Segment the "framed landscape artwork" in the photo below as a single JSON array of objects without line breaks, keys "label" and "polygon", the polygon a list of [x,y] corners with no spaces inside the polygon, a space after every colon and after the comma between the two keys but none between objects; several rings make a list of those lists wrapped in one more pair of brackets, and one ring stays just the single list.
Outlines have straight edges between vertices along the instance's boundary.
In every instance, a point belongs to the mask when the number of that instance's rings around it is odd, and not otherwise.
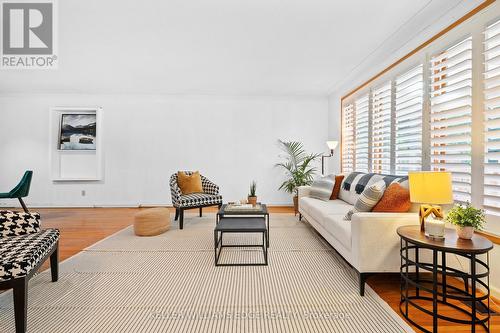
[{"label": "framed landscape artwork", "polygon": [[59,141],[58,150],[96,150],[96,114],[82,114],[72,113],[70,114],[62,114],[61,117]]}]

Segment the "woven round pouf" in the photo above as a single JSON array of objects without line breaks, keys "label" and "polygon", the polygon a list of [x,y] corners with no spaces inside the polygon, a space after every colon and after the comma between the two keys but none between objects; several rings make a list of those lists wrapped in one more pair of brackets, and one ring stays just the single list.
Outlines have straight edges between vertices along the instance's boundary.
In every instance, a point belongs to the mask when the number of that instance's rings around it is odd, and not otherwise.
[{"label": "woven round pouf", "polygon": [[161,234],[170,229],[170,214],[168,208],[152,208],[150,209],[142,210],[135,215],[134,220],[134,231],[136,235],[141,236],[153,236]]}]

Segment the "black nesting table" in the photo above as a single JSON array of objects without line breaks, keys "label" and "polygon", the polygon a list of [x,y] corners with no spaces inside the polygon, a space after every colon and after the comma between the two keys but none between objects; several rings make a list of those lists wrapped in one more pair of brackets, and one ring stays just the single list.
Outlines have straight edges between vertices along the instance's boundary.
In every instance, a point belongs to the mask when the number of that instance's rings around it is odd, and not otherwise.
[{"label": "black nesting table", "polygon": [[[420,226],[404,226],[398,228],[397,232],[401,240],[401,272],[401,291],[400,312],[411,323],[424,332],[438,333],[438,319],[451,322],[470,325],[470,331],[475,333],[477,328],[482,328],[483,331],[489,332],[490,311],[489,300],[490,293],[489,282],[489,258],[488,253],[493,247],[492,242],[476,233],[471,240],[465,240],[458,238],[455,229],[445,229],[445,240],[437,240],[429,238],[420,230]],[[447,265],[447,254],[452,254],[460,257],[469,264],[460,270]],[[417,324],[412,318],[423,315],[431,316],[433,320],[432,332]],[[459,319],[448,316],[444,312],[440,313],[439,308],[456,310],[465,315],[468,319]],[[464,281],[464,289],[449,283],[449,278],[457,278]],[[470,311],[451,302],[449,300],[461,301],[470,304]],[[423,307],[421,302],[429,302],[432,306],[432,310]],[[432,259],[428,261],[421,259],[427,251]],[[478,307],[482,308],[485,313],[479,314]],[[430,273],[431,279],[427,275],[421,273]],[[478,292],[481,287],[482,293]]]},{"label": "black nesting table", "polygon": [[[235,210],[227,209],[229,206],[224,203],[217,214],[216,221],[216,226],[214,230],[214,244],[215,266],[243,266],[268,265],[269,230],[269,214],[265,204],[259,204],[259,209],[243,210]],[[263,252],[264,261],[260,263],[218,263],[223,247],[261,247]],[[262,234],[262,244],[237,244],[223,245],[223,237],[224,233],[258,233]]]},{"label": "black nesting table", "polygon": [[267,235],[266,244],[269,248],[269,213],[266,204],[257,203],[257,207],[260,209],[244,210],[232,210],[228,209],[228,204],[223,204],[220,208],[217,214],[217,223],[221,218],[228,217],[248,217],[252,216],[259,217],[263,217],[265,220],[267,228]]},{"label": "black nesting table", "polygon": [[[263,217],[224,217],[219,220],[214,230],[214,240],[215,262],[215,266],[243,266],[264,265],[268,264],[267,232],[265,220]],[[261,247],[263,251],[264,261],[263,263],[230,263],[220,264],[219,261],[220,255],[223,247]],[[223,233],[262,233],[262,244],[237,244],[223,245]]]}]

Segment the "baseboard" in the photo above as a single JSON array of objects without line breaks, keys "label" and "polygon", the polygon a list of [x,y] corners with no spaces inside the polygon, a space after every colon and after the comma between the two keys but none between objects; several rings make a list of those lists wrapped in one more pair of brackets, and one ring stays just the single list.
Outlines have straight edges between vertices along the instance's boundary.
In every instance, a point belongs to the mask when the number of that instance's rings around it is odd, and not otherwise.
[{"label": "baseboard", "polygon": [[[112,204],[90,205],[27,205],[29,209],[33,208],[34,209],[42,209],[73,208],[149,208],[160,207],[173,208],[173,206],[162,203],[160,204]],[[267,204],[267,207],[278,208],[293,208],[293,205],[286,204]],[[0,209],[6,209],[4,210],[14,209],[18,210],[23,208],[20,206],[1,206],[0,204]]]}]

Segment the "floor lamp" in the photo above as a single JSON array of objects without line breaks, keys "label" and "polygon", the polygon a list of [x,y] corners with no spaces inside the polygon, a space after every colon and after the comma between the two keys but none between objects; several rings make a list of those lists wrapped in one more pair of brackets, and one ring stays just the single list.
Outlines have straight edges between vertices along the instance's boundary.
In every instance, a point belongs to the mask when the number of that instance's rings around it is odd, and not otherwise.
[{"label": "floor lamp", "polygon": [[329,158],[333,156],[335,148],[338,146],[338,141],[327,141],[326,143],[330,150],[330,154],[328,155],[322,155],[322,175],[324,175],[324,162],[325,158]]}]

